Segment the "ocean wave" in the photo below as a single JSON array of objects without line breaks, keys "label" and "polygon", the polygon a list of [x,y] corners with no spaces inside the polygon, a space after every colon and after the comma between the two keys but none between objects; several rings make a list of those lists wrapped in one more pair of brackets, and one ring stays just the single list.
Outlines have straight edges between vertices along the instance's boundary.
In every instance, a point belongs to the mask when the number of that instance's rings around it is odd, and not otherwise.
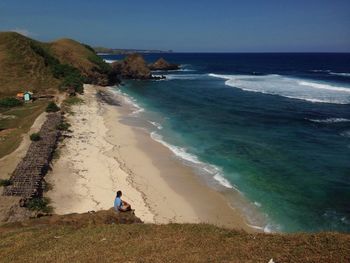
[{"label": "ocean wave", "polygon": [[148,122],[150,123],[158,129],[160,130],[163,129],[162,125],[156,122],[150,121]]},{"label": "ocean wave", "polygon": [[133,98],[127,94],[119,90],[117,90],[113,89],[113,92],[121,96],[121,97],[125,103],[131,105],[133,109],[133,113],[132,111],[131,115],[138,115],[140,113],[145,111],[145,109],[140,106],[137,102],[136,99]]},{"label": "ocean wave", "polygon": [[162,72],[193,72],[197,71],[193,69],[179,68],[181,69],[171,70],[153,70],[151,71],[157,73]]},{"label": "ocean wave", "polygon": [[315,69],[313,70],[309,70],[312,72],[323,72],[328,73],[332,71],[330,70],[326,69],[328,70]]},{"label": "ocean wave", "polygon": [[346,122],[350,122],[350,119],[340,118],[328,118],[326,119],[307,119],[310,121],[318,123],[335,123]]},{"label": "ocean wave", "polygon": [[350,87],[342,87],[336,86],[322,82],[322,83],[305,80],[291,77],[287,77],[275,74],[258,76],[254,75],[226,75],[210,73],[209,76],[212,77],[224,79],[227,86],[238,88],[246,91],[255,92],[273,95],[277,95],[289,98],[303,100],[311,102],[342,104],[350,104]]},{"label": "ocean wave", "polygon": [[166,76],[166,80],[192,80],[199,79],[207,76],[205,75],[207,74],[168,74],[164,76]]},{"label": "ocean wave", "polygon": [[195,167],[209,174],[221,185],[227,188],[234,189],[238,191],[223,175],[222,171],[220,168],[210,164],[204,163],[199,160],[197,156],[194,155],[187,152],[185,148],[172,145],[164,141],[162,136],[155,132],[151,132],[151,138],[156,141],[160,143],[172,151],[176,156],[185,161],[191,164]]},{"label": "ocean wave", "polygon": [[315,82],[302,81],[297,82],[301,85],[306,86],[312,87],[317,89],[321,89],[335,91],[340,91],[348,93],[350,93],[350,88],[346,88],[334,86],[326,84],[314,83]]},{"label": "ocean wave", "polygon": [[350,77],[350,73],[344,73],[338,72],[340,73],[334,72],[329,72],[329,74],[334,75],[346,77]]},{"label": "ocean wave", "polygon": [[117,61],[119,60],[114,60],[104,59],[105,62],[110,64]]},{"label": "ocean wave", "polygon": [[313,70],[309,70],[312,72],[319,73],[326,73],[330,75],[333,75],[345,77],[350,77],[350,73],[346,72],[334,72],[330,70],[322,70],[317,69]]}]

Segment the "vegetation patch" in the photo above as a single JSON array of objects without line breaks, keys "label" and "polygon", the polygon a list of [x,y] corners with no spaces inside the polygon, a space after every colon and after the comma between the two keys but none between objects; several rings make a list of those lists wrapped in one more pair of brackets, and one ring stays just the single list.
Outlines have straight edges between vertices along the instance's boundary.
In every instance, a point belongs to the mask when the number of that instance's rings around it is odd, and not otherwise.
[{"label": "vegetation patch", "polygon": [[59,130],[63,131],[67,131],[71,126],[70,124],[66,122],[61,122],[63,123],[58,124],[56,128]]},{"label": "vegetation patch", "polygon": [[30,135],[31,142],[32,141],[38,141],[42,138],[41,137],[39,133],[34,133]]},{"label": "vegetation patch", "polygon": [[23,102],[15,98],[11,97],[7,97],[7,98],[0,99],[0,107],[4,108],[8,108],[22,106],[23,104]]},{"label": "vegetation patch", "polygon": [[43,198],[34,198],[30,200],[26,203],[26,207],[30,210],[34,211],[38,211],[46,213],[51,213],[53,210],[52,206],[49,206],[50,202],[50,199],[45,197]]},{"label": "vegetation patch", "polygon": [[88,60],[96,65],[97,65],[96,69],[99,73],[103,73],[106,74],[110,73],[111,69],[110,65],[107,63],[100,57],[96,55],[92,55],[88,57]]},{"label": "vegetation patch", "polygon": [[67,105],[72,105],[83,104],[84,102],[84,100],[80,98],[76,97],[70,97],[66,99],[65,99],[63,103]]},{"label": "vegetation patch", "polygon": [[79,70],[71,65],[65,64],[61,64],[58,59],[57,59],[50,54],[48,50],[46,50],[38,43],[33,41],[31,44],[31,48],[40,56],[44,59],[45,65],[49,67],[54,77],[62,80],[61,85],[61,90],[65,90],[68,88],[74,88],[75,91],[79,93],[83,93],[83,83],[84,79]]},{"label": "vegetation patch", "polygon": [[8,179],[0,179],[0,187],[3,186],[8,186],[12,184],[10,180]]},{"label": "vegetation patch", "polygon": [[50,102],[47,107],[46,110],[46,112],[56,112],[60,110],[60,109],[55,102]]},{"label": "vegetation patch", "polygon": [[37,117],[44,111],[48,103],[46,100],[38,100],[34,102],[26,104],[20,107],[6,108],[0,108],[1,115],[0,122],[0,136],[0,158],[10,153],[16,149],[19,145],[22,140],[22,134],[27,133]]}]

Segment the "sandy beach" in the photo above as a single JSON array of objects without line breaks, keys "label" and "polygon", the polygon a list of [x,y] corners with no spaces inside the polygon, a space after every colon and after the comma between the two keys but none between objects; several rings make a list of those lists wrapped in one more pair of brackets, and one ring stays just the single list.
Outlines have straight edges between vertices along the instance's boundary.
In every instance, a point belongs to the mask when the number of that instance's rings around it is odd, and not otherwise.
[{"label": "sandy beach", "polygon": [[[60,148],[60,158],[54,162],[53,170],[45,179],[54,187],[46,194],[52,201],[56,213],[61,214],[76,212],[84,212],[92,210],[109,209],[113,204],[116,190],[123,190],[123,198],[130,203],[135,210],[135,214],[147,223],[198,223],[203,222],[233,228],[243,229],[247,231],[253,231],[245,222],[244,218],[239,211],[233,209],[222,194],[208,187],[194,172],[191,168],[184,165],[165,147],[159,143],[151,139],[149,132],[144,129],[124,124],[123,118],[132,112],[129,105],[124,102],[122,98],[109,92],[107,88],[85,85],[85,94],[81,96],[85,103],[73,106],[74,115],[67,116],[73,130],[72,138],[66,138]],[[113,103],[96,94],[99,90],[113,98]]]}]

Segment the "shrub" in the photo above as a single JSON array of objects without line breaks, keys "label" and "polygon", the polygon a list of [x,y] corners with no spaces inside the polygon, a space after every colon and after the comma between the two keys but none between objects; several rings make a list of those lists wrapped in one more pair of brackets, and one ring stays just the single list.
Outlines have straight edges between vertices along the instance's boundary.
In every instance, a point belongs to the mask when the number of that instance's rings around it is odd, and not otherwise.
[{"label": "shrub", "polygon": [[8,108],[13,107],[19,106],[23,105],[23,102],[15,98],[9,97],[7,98],[0,99],[0,107]]},{"label": "shrub", "polygon": [[97,66],[98,66],[97,71],[100,73],[109,73],[111,70],[112,69],[110,65],[107,63],[100,57],[96,55],[93,55],[88,57],[89,61],[93,63]]},{"label": "shrub", "polygon": [[0,186],[8,186],[12,184],[10,180],[8,179],[0,179]]},{"label": "shrub", "polygon": [[41,138],[39,134],[38,133],[34,133],[30,135],[31,142],[32,141],[39,141]]},{"label": "shrub", "polygon": [[46,110],[46,112],[56,112],[60,110],[60,109],[55,102],[50,102],[47,107]]},{"label": "shrub", "polygon": [[33,198],[26,203],[26,207],[31,210],[35,211],[39,211],[43,212],[48,213],[52,212],[53,209],[50,205],[49,207],[50,199],[46,198]]},{"label": "shrub", "polygon": [[59,124],[56,126],[57,129],[63,131],[67,131],[71,125],[70,124],[66,122],[63,122]]}]

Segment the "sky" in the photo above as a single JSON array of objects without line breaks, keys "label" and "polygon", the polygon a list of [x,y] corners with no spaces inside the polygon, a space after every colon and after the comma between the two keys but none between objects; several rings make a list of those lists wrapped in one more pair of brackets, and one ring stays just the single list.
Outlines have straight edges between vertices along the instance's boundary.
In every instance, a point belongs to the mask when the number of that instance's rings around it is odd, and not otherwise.
[{"label": "sky", "polygon": [[291,1],[285,0],[218,0],[214,1],[204,0],[178,0],[174,1],[160,0],[61,0],[57,1],[43,0],[0,0],[0,31],[16,31],[33,38],[44,41],[51,41],[59,38],[68,37],[93,46],[101,46],[113,48],[125,48],[171,50],[182,52],[350,52],[350,0],[295,0]]}]

